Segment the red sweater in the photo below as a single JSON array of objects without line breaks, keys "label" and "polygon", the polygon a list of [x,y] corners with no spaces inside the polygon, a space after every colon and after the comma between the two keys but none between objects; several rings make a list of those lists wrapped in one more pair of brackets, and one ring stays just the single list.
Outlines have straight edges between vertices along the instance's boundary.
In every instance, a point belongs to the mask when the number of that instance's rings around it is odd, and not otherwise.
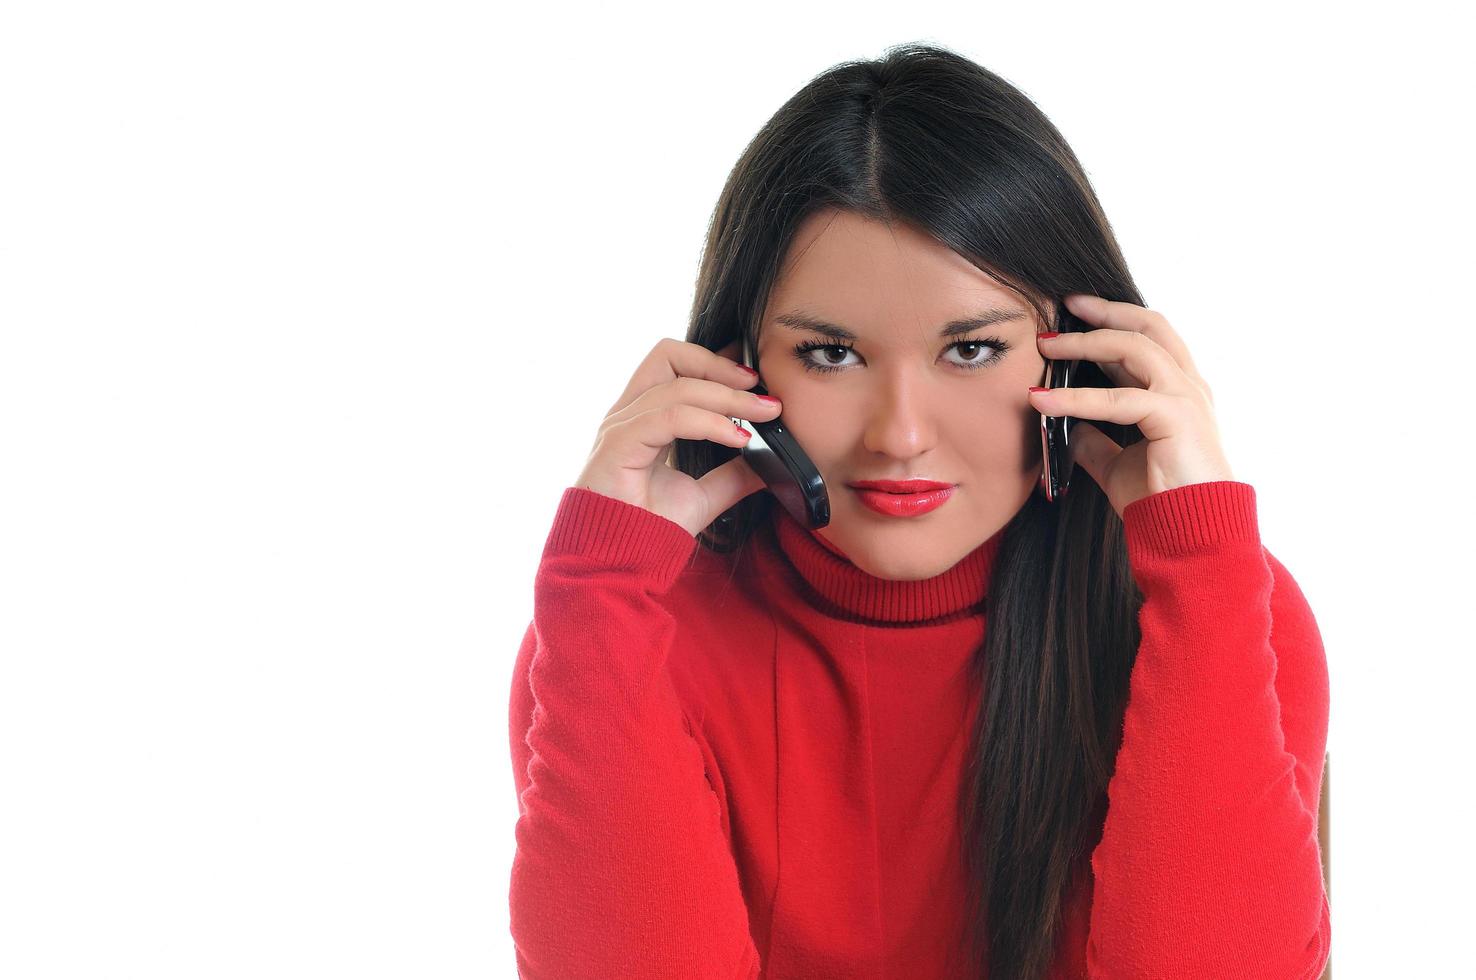
[{"label": "red sweater", "polygon": [[[706,550],[679,524],[593,491],[565,489],[534,580],[534,614],[513,668],[509,736],[520,810],[509,897],[518,973],[539,980],[583,978],[959,978],[964,888],[955,797],[978,695],[965,670],[986,626],[979,610],[1001,534],[934,579],[880,580],[843,559],[779,507],[735,559]],[[1260,542],[1254,487],[1222,480],[1176,488],[1133,502],[1123,515],[1129,561],[1145,602],[1123,733],[1100,840],[1072,893],[1054,975],[1063,978],[1316,978],[1328,957],[1331,930],[1316,833],[1329,704],[1328,671],[1317,624],[1296,582]]]}]

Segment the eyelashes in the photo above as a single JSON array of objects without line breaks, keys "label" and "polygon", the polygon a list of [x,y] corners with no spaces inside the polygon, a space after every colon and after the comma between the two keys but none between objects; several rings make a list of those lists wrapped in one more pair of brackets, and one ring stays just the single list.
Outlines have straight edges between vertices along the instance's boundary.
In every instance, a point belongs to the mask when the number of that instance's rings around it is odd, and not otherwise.
[{"label": "eyelashes", "polygon": [[[950,362],[968,371],[974,371],[989,367],[1000,362],[1013,346],[999,338],[990,337],[958,341],[949,345],[949,350],[962,347],[992,349],[997,353],[992,357]],[[835,350],[852,351],[855,347],[845,344],[805,341],[795,345],[794,354],[807,371],[829,373],[842,370],[849,365],[832,365],[822,364],[810,358],[810,352],[817,350]]]}]

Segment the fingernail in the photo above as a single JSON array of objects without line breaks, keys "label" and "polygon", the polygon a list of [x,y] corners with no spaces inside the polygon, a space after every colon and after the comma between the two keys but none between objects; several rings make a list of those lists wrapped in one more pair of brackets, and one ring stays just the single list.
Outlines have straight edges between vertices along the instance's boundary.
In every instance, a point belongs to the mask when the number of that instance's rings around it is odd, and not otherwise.
[{"label": "fingernail", "polygon": [[760,394],[756,394],[755,397],[762,402],[775,405],[779,404],[779,399],[772,396]]},{"label": "fingernail", "polygon": [[1045,392],[1051,390],[1046,387],[1034,386],[1030,386],[1029,391],[1033,393],[1036,392]]},{"label": "fingernail", "polygon": [[750,375],[755,377],[759,374],[757,371],[745,365],[739,364],[735,365]]},{"label": "fingernail", "polygon": [[1048,340],[1059,336],[1059,332],[1053,331],[1049,331],[1045,332],[1042,332],[1037,335],[1039,340]]}]

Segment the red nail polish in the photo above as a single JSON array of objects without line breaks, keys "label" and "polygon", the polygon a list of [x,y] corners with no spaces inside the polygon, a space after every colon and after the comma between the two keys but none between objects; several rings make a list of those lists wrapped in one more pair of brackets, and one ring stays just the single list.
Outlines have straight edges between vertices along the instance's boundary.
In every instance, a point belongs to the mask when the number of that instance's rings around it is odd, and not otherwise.
[{"label": "red nail polish", "polygon": [[1029,390],[1032,392],[1040,392],[1049,391],[1050,389],[1046,387],[1034,386],[1030,386]]},{"label": "red nail polish", "polygon": [[1050,339],[1058,336],[1060,332],[1052,331],[1047,332],[1042,332],[1038,334],[1038,339]]},{"label": "red nail polish", "polygon": [[755,377],[758,375],[758,371],[741,364],[736,365],[742,370]]}]

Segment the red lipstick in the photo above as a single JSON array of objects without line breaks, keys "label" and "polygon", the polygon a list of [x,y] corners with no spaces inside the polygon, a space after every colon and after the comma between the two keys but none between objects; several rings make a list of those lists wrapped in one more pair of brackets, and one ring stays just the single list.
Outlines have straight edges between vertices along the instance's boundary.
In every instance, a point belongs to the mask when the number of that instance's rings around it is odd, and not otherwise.
[{"label": "red lipstick", "polygon": [[856,491],[862,503],[871,509],[888,516],[907,517],[919,515],[936,509],[950,498],[957,484],[926,480],[864,480],[847,484]]}]

